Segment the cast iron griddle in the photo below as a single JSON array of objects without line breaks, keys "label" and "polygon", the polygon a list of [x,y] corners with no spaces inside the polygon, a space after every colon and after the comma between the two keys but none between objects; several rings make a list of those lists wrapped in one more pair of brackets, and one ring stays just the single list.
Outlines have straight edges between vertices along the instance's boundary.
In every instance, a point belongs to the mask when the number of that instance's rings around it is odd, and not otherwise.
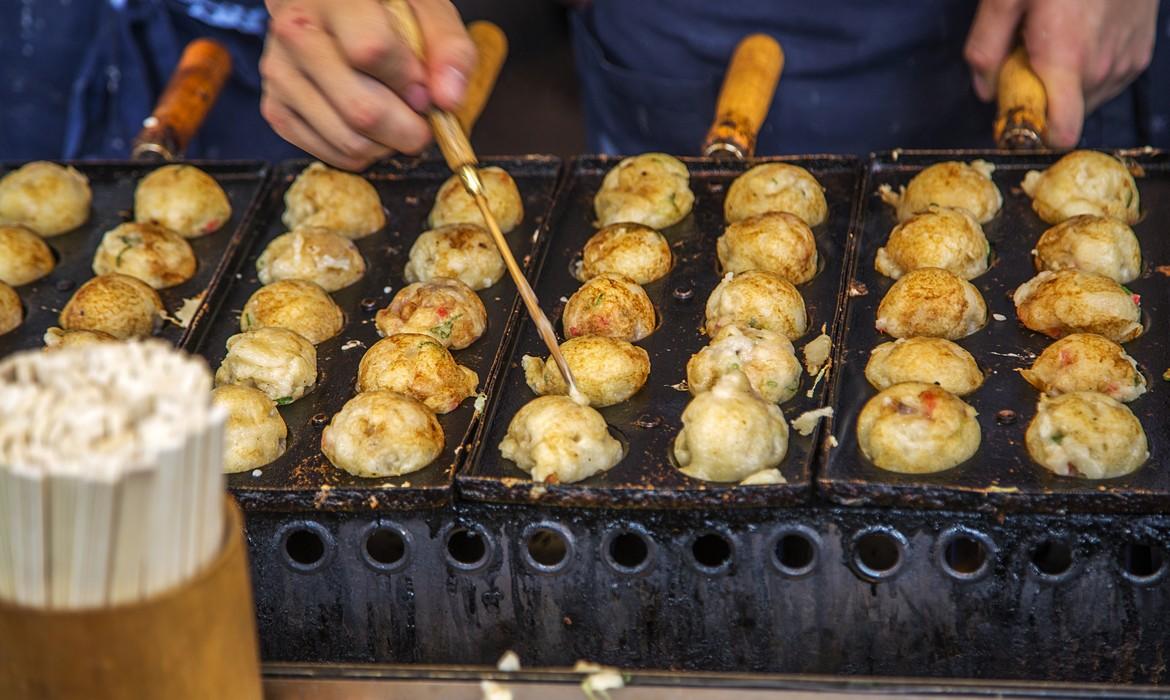
[{"label": "cast iron griddle", "polygon": [[[125,161],[71,161],[62,164],[74,166],[88,178],[93,197],[89,219],[79,228],[63,235],[44,239],[57,257],[56,269],[40,280],[17,288],[27,316],[21,326],[8,334],[0,335],[0,358],[16,351],[43,347],[43,334],[50,326],[57,326],[59,313],[79,286],[94,276],[92,269],[93,257],[105,232],[124,222],[133,220],[134,191],[140,179],[163,164]],[[184,300],[208,289],[231,250],[237,245],[239,234],[251,215],[251,205],[267,179],[268,165],[259,161],[211,162],[191,161],[193,165],[213,176],[225,191],[232,206],[232,217],[218,232],[195,239],[188,239],[197,258],[195,277],[182,284],[159,292],[167,312],[172,315],[180,309]],[[175,345],[180,344],[187,331],[173,323],[165,321],[157,336]],[[7,163],[0,167],[0,176],[24,164]],[[197,314],[204,314],[205,305]]]},{"label": "cast iron griddle", "polygon": [[[525,472],[501,457],[498,448],[513,415],[536,395],[527,386],[520,363],[523,354],[547,356],[533,325],[525,318],[507,355],[508,361],[496,391],[490,395],[488,413],[469,462],[456,478],[461,494],[471,499],[499,502],[533,502],[560,506],[621,507],[757,506],[798,503],[809,496],[817,433],[804,437],[791,430],[788,453],[780,467],[788,483],[755,487],[706,482],[685,476],[674,465],[672,444],[681,426],[681,413],[692,397],[683,384],[687,360],[709,341],[702,331],[706,299],[721,279],[715,248],[724,227],[723,206],[726,189],[737,176],[762,161],[734,162],[685,157],[696,199],[692,215],[662,232],[671,243],[676,262],[667,276],[645,287],[659,314],[660,327],[638,344],[650,354],[651,374],[644,388],[628,401],[600,410],[627,450],[623,460],[609,471],[575,484],[535,484]],[[569,272],[587,240],[595,233],[593,199],[606,172],[620,160],[613,157],[585,157],[574,160],[548,222],[550,233],[535,271],[535,290],[562,338],[560,319],[565,300],[581,285]],[[832,335],[842,283],[847,239],[861,177],[859,162],[853,157],[818,156],[783,160],[808,168],[825,187],[830,215],[828,221],[814,230],[822,267],[812,281],[799,286],[810,317],[809,332],[794,343],[797,353],[824,328]],[[826,389],[824,381],[807,397],[813,379],[805,374],[798,395],[781,406],[787,420],[824,404]]]},{"label": "cast iron griddle", "polygon": [[[415,237],[429,227],[425,223],[440,185],[451,173],[442,160],[403,161],[391,160],[364,173],[375,186],[388,215],[384,230],[356,241],[368,267],[362,280],[332,295],[345,314],[346,324],[339,335],[318,345],[318,384],[307,396],[279,409],[289,429],[287,450],[282,457],[258,471],[229,475],[228,486],[245,509],[276,510],[324,509],[328,510],[399,509],[437,506],[449,501],[452,475],[474,423],[474,399],[467,399],[457,410],[439,417],[446,439],[444,452],[427,468],[405,476],[381,479],[359,478],[333,466],[320,451],[321,430],[354,394],[358,365],[366,350],[379,340],[373,318],[406,283],[402,274]],[[281,163],[233,268],[227,272],[212,302],[213,310],[196,330],[189,348],[205,356],[214,370],[223,361],[226,340],[239,331],[239,315],[247,299],[261,286],[256,277],[255,261],[270,240],[287,231],[281,222],[285,190],[310,161]],[[483,166],[497,165],[508,171],[516,181],[525,203],[524,222],[507,236],[517,258],[527,260],[552,197],[560,168],[559,158],[530,156],[487,160]],[[479,292],[488,312],[487,333],[468,348],[452,352],[456,360],[478,372],[481,392],[488,391],[500,348],[508,332],[515,287],[507,275],[497,285]]]},{"label": "cast iron griddle", "polygon": [[[843,504],[894,505],[921,508],[993,509],[1039,511],[1142,512],[1164,510],[1170,503],[1170,475],[1166,456],[1170,451],[1170,386],[1161,378],[1170,363],[1170,279],[1153,269],[1170,263],[1170,155],[1145,150],[1118,152],[1146,171],[1138,180],[1143,218],[1134,226],[1143,254],[1143,276],[1126,286],[1140,295],[1146,330],[1142,336],[1124,346],[1146,375],[1150,391],[1129,405],[1143,425],[1151,446],[1151,460],[1130,476],[1100,481],[1056,476],[1031,461],[1024,444],[1025,429],[1037,410],[1038,393],[1014,371],[1028,366],[1054,340],[1020,325],[1010,294],[1036,273],[1030,252],[1047,225],[1033,211],[1019,184],[1028,170],[1047,168],[1060,154],[1006,154],[1002,152],[956,152],[924,151],[883,154],[873,157],[866,180],[856,255],[851,262],[851,278],[868,288],[868,294],[848,299],[839,357],[843,365],[834,377],[832,400],[837,412],[832,431],[840,445],[829,447],[818,482],[831,499]],[[898,188],[929,164],[949,160],[969,161],[979,158],[996,163],[994,178],[1004,197],[1003,210],[983,228],[993,248],[993,264],[987,273],[971,282],[982,292],[991,314],[1001,314],[1006,320],[990,319],[986,328],[957,342],[970,351],[988,376],[982,388],[964,399],[978,411],[983,441],[977,454],[965,463],[935,475],[902,475],[876,468],[860,454],[855,433],[856,418],[864,403],[876,393],[863,376],[870,349],[890,339],[874,330],[877,306],[893,281],[874,271],[875,254],[896,222],[894,211],[875,194],[882,183]],[[1013,411],[1015,420],[1000,413]]]}]

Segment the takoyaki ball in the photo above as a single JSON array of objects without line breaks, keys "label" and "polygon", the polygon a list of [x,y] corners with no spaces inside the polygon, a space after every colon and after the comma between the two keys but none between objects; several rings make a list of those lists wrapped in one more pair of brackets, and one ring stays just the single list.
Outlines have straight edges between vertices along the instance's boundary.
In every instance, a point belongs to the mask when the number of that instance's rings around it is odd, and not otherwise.
[{"label": "takoyaki ball", "polygon": [[79,330],[100,331],[120,340],[148,337],[158,330],[163,318],[164,307],[158,294],[154,289],[137,278],[117,273],[111,273],[94,277],[79,287],[61,312],[59,318],[60,325],[65,331]]},{"label": "takoyaki ball", "polygon": [[0,335],[4,335],[20,326],[23,321],[23,306],[20,298],[13,288],[4,282],[0,282]]},{"label": "takoyaki ball", "polygon": [[592,236],[584,247],[580,273],[576,276],[583,282],[603,274],[623,275],[642,285],[648,284],[665,276],[669,271],[672,261],[672,252],[666,239],[657,231],[644,225],[633,223],[617,223],[605,227]]},{"label": "takoyaki ball", "polygon": [[656,319],[653,305],[643,288],[627,277],[611,274],[602,274],[584,283],[569,299],[564,308],[562,321],[566,336],[570,338],[588,335],[599,335],[634,342],[646,337],[654,330]]},{"label": "takoyaki ball", "polygon": [[1074,333],[1058,340],[1050,345],[1036,358],[1030,369],[1018,370],[1023,378],[1036,389],[1051,396],[1081,391],[1100,392],[1116,400],[1126,402],[1134,400],[1147,391],[1147,384],[1134,359],[1128,355],[1120,345],[1102,336],[1088,333]]},{"label": "takoyaki ball", "polygon": [[[506,233],[514,229],[522,223],[524,214],[522,197],[513,178],[501,168],[493,166],[478,169],[489,208],[502,232]],[[454,224],[471,224],[482,227],[487,225],[474,199],[465,189],[458,175],[452,175],[440,187],[427,222],[433,229]]]},{"label": "takoyaki ball", "polygon": [[896,338],[919,336],[937,337],[954,340],[969,336],[985,326],[988,314],[986,305],[977,287],[948,271],[935,268],[924,268],[907,273],[894,283],[879,304],[875,328]]},{"label": "takoyaki ball", "polygon": [[71,231],[85,223],[89,216],[92,195],[87,177],[72,167],[38,160],[25,165],[0,178],[0,223],[24,225],[42,236],[51,237]]},{"label": "takoyaki ball", "polygon": [[92,268],[95,274],[121,273],[139,279],[155,289],[163,289],[182,284],[194,276],[197,264],[193,250],[187,240],[169,230],[153,224],[128,222],[124,223],[105,233],[93,259]]},{"label": "takoyaki ball", "polygon": [[230,384],[252,387],[261,391],[278,405],[286,405],[300,398],[315,385],[317,378],[317,354],[314,345],[296,332],[280,327],[265,327],[231,336],[226,342],[227,354],[215,374],[216,386]]},{"label": "takoyaki ball", "polygon": [[185,238],[195,238],[210,234],[218,230],[231,218],[232,210],[227,195],[217,181],[205,172],[191,165],[171,164],[155,169],[140,181],[135,191],[134,206],[135,220],[140,223],[150,223],[162,226]]},{"label": "takoyaki ball", "polygon": [[682,413],[682,427],[673,445],[674,455],[681,471],[691,477],[716,482],[737,482],[761,470],[778,466],[785,457],[788,446],[788,426],[778,406],[762,399],[753,392],[746,377],[742,373],[733,371],[721,377],[711,389],[695,396]]},{"label": "takoyaki ball", "polygon": [[385,224],[385,214],[378,193],[369,181],[360,176],[330,168],[316,161],[299,174],[284,196],[285,210],[281,220],[290,231],[304,227],[321,227],[351,239],[359,239],[380,230]]},{"label": "takoyaki ball", "polygon": [[[602,336],[589,335],[569,339],[559,346],[580,390],[594,407],[604,407],[626,401],[643,387],[650,373],[650,361],[646,351],[624,340]],[[521,360],[528,385],[538,395],[568,395],[568,388],[554,360],[525,355]]]},{"label": "takoyaki ball", "polygon": [[1127,342],[1142,335],[1141,314],[1138,297],[1110,278],[1101,275],[1073,270],[1043,271],[1015,290],[1014,300],[1018,317],[1026,327],[1054,338],[1059,338],[1072,333],[1095,333],[1119,343]]},{"label": "takoyaki ball", "polygon": [[1148,442],[1141,423],[1126,406],[1101,393],[1084,391],[1064,394],[1053,398],[1041,396],[1037,413],[1026,430],[1025,443],[1032,460],[1056,474],[1091,479],[1104,479],[1124,476],[1138,469],[1149,457]]},{"label": "takoyaki ball", "polygon": [[813,175],[801,167],[785,163],[764,163],[750,169],[735,179],[729,189],[724,204],[726,222],[731,223],[770,212],[785,212],[795,215],[809,226],[816,226],[824,222],[827,217],[827,205],[823,188]]},{"label": "takoyaki ball", "polygon": [[732,325],[719,330],[708,345],[691,357],[687,364],[687,382],[690,392],[695,395],[709,390],[725,375],[732,372],[742,372],[747,378],[752,389],[766,401],[773,403],[782,403],[795,395],[799,387],[802,369],[791,342],[783,335],[774,331],[740,327]]},{"label": "takoyaki ball", "polygon": [[118,342],[116,338],[104,332],[85,330],[71,330],[67,331],[57,327],[49,327],[42,338],[46,350],[74,347],[112,342]]},{"label": "takoyaki ball", "polygon": [[350,239],[323,228],[302,228],[279,236],[272,240],[257,259],[256,266],[260,283],[267,284],[286,279],[299,279],[314,282],[328,292],[333,292],[349,286],[361,279],[366,270],[366,263],[354,242]]},{"label": "takoyaki ball", "polygon": [[865,369],[865,375],[870,384],[880,391],[896,384],[907,382],[932,383],[957,396],[964,396],[977,390],[983,384],[984,376],[971,354],[952,341],[934,337],[911,337],[881,344],[872,350]]},{"label": "takoyaki ball", "polygon": [[30,229],[21,225],[0,225],[0,282],[16,287],[31,283],[49,274],[55,266],[54,254],[43,239]]},{"label": "takoyaki ball", "polygon": [[971,458],[978,450],[981,440],[981,430],[973,408],[946,390],[936,385],[918,382],[907,382],[894,385],[882,391],[867,402],[858,416],[857,435],[862,454],[877,466],[888,471],[917,474],[938,472],[952,468]]},{"label": "takoyaki ball", "polygon": [[1028,171],[1022,183],[1022,189],[1031,197],[1033,210],[1047,223],[1055,224],[1075,216],[1086,214],[1112,217],[1130,224],[1136,223],[1140,213],[1139,193],[1133,176],[1121,161],[1107,154],[1088,150],[1078,150],[1067,154],[1044,171]]},{"label": "takoyaki ball", "polygon": [[717,256],[724,271],[735,273],[758,270],[774,273],[795,285],[811,280],[816,275],[818,256],[815,239],[809,226],[797,216],[786,212],[770,212],[737,221],[729,225],[717,241]]},{"label": "takoyaki ball", "polygon": [[337,335],[344,326],[345,319],[341,310],[325,290],[315,283],[304,280],[280,280],[264,286],[252,294],[246,303],[240,318],[240,329],[244,332],[270,327],[284,328],[296,332],[311,343],[316,345]]},{"label": "takoyaki ball", "polygon": [[893,228],[885,246],[878,248],[874,266],[880,274],[896,279],[910,271],[929,267],[944,269],[967,281],[986,273],[989,264],[990,246],[979,223],[966,210],[932,206],[928,211],[917,214]]},{"label": "takoyaki ball", "polygon": [[372,478],[398,476],[418,471],[432,463],[443,451],[445,436],[435,414],[422,403],[408,396],[389,391],[371,391],[358,394],[347,402],[324,429],[321,440],[321,450],[332,464],[355,476]]},{"label": "takoyaki ball", "polygon": [[357,379],[357,392],[386,390],[396,392],[423,402],[429,409],[438,413],[447,413],[454,410],[467,398],[475,395],[479,377],[472,369],[458,364],[446,348],[429,335],[405,333],[384,338],[370,347],[360,362]]},{"label": "takoyaki ball", "polygon": [[280,457],[286,449],[287,427],[272,400],[262,392],[251,387],[235,385],[222,385],[212,391],[212,403],[223,408],[227,414],[224,431],[224,473],[235,473],[252,470],[265,466]]},{"label": "takoyaki ball", "polygon": [[375,321],[379,334],[385,337],[401,333],[418,333],[428,335],[436,339],[446,347],[458,350],[466,347],[480,338],[487,329],[487,313],[484,304],[473,290],[461,281],[447,278],[437,278],[430,281],[411,284],[399,291],[387,307],[378,311]]},{"label": "takoyaki ball", "polygon": [[1134,233],[1128,225],[1114,218],[1091,215],[1079,215],[1066,220],[1045,231],[1040,238],[1034,251],[1037,270],[1078,269],[1082,271],[1105,275],[1122,284],[1132,281],[1140,275],[1142,262],[1140,246]]},{"label": "takoyaki ball", "polygon": [[497,283],[506,273],[505,264],[489,232],[475,224],[453,224],[442,226],[422,233],[412,245],[404,273],[407,282],[426,282],[439,278],[458,279],[473,290],[487,289]]},{"label": "takoyaki ball", "polygon": [[727,274],[712,292],[707,301],[705,312],[705,332],[713,338],[721,328],[733,325],[755,329],[775,331],[794,341],[807,331],[808,319],[803,298],[790,282],[772,273],[761,271],[749,271],[736,274]]},{"label": "takoyaki ball", "polygon": [[690,214],[695,197],[689,187],[689,173],[682,161],[662,153],[648,153],[623,159],[607,173],[593,202],[598,225],[603,227],[616,223],[629,222],[642,224],[660,230],[676,224]]},{"label": "takoyaki ball", "polygon": [[931,165],[920,172],[896,194],[888,185],[883,185],[879,192],[884,202],[894,206],[898,221],[906,221],[916,214],[927,211],[934,206],[966,209],[979,223],[986,223],[998,213],[1002,205],[1002,195],[991,178],[996,166],[983,160],[977,160],[970,163],[951,161]]},{"label": "takoyaki ball", "polygon": [[523,406],[512,419],[505,436],[499,445],[501,456],[532,476],[533,481],[544,483],[574,483],[608,470],[622,459],[622,445],[609,432],[604,418],[592,407],[579,405],[565,395],[539,396]]}]

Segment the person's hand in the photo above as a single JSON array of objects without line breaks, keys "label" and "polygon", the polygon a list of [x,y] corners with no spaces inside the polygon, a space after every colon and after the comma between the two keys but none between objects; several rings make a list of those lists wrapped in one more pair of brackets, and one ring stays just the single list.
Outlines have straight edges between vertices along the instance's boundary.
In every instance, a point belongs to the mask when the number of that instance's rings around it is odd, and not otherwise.
[{"label": "person's hand", "polygon": [[1150,64],[1157,26],[1158,0],[981,0],[965,48],[965,58],[972,68],[974,86],[979,97],[988,101],[994,98],[999,69],[1015,45],[1018,28],[1033,68],[1044,84],[1048,95],[1048,142],[1054,147],[1071,148],[1079,141],[1085,115],[1119,93]]},{"label": "person's hand", "polygon": [[391,13],[377,0],[267,0],[271,21],[260,68],[263,86],[260,112],[280,136],[324,161],[341,168],[359,170],[394,152],[419,153],[432,138],[426,120],[419,114],[432,104],[444,109],[454,109],[461,101],[477,54],[455,7],[447,0],[409,0],[417,18],[427,50],[426,65],[417,59],[393,26]]}]

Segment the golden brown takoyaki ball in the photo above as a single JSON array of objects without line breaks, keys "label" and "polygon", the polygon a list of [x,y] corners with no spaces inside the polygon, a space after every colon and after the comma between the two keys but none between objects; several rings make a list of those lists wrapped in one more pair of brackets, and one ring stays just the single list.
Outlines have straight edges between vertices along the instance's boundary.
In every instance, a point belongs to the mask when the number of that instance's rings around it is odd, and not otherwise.
[{"label": "golden brown takoyaki ball", "polygon": [[569,299],[564,308],[562,321],[566,336],[570,338],[588,335],[600,335],[634,342],[646,337],[654,330],[656,321],[654,307],[645,291],[629,278],[611,274],[602,274],[584,283]]},{"label": "golden brown takoyaki ball", "polygon": [[1129,356],[1119,344],[1100,335],[1085,333],[1074,333],[1058,340],[1050,345],[1039,355],[1030,368],[1018,370],[1023,378],[1038,390],[1052,396],[1080,391],[1093,391],[1105,394],[1116,400],[1126,402],[1134,400],[1147,391],[1146,381],[1133,358]]},{"label": "golden brown takoyaki ball", "polygon": [[827,217],[827,205],[823,188],[813,175],[801,167],[786,163],[765,163],[753,167],[735,179],[729,189],[724,204],[726,222],[731,223],[770,212],[787,212],[796,216],[810,226],[820,225]]},{"label": "golden brown takoyaki ball", "polygon": [[287,427],[272,400],[262,392],[251,387],[228,384],[214,389],[212,393],[212,403],[226,410],[228,416],[224,427],[224,473],[235,473],[257,469],[270,463],[282,455],[286,449]]},{"label": "golden brown takoyaki ball", "polygon": [[[508,173],[499,167],[492,166],[478,169],[489,208],[502,232],[507,233],[521,224],[524,216],[523,202],[516,183]],[[428,220],[430,227],[437,228],[454,224],[471,224],[482,227],[487,225],[473,197],[467,193],[458,175],[452,175],[440,187]]]},{"label": "golden brown takoyaki ball", "polygon": [[1031,197],[1033,210],[1046,222],[1055,224],[1077,215],[1088,214],[1112,217],[1133,225],[1140,215],[1139,193],[1133,176],[1122,162],[1107,154],[1094,151],[1078,150],[1067,154],[1044,171],[1028,171],[1022,183],[1022,189]]},{"label": "golden brown takoyaki ball", "polygon": [[363,177],[330,168],[316,161],[299,174],[284,196],[285,208],[282,221],[289,231],[304,227],[321,227],[351,239],[359,239],[382,229],[385,224],[385,215],[380,198],[373,185]]},{"label": "golden brown takoyaki ball", "polygon": [[8,173],[0,181],[0,223],[24,225],[42,236],[51,237],[71,231],[85,223],[89,216],[92,195],[87,177],[72,167],[37,160]]},{"label": "golden brown takoyaki ball", "polygon": [[487,313],[483,302],[473,290],[461,281],[447,278],[437,278],[431,281],[411,284],[399,291],[389,306],[377,312],[376,323],[379,334],[385,337],[401,333],[419,333],[431,336],[447,347],[458,350],[466,347],[480,338],[487,329]]},{"label": "golden brown takoyaki ball", "polygon": [[786,212],[771,212],[735,221],[729,225],[717,241],[717,255],[724,271],[734,273],[759,270],[774,273],[795,285],[811,280],[816,275],[818,256],[815,239],[809,226],[797,216]]},{"label": "golden brown takoyaki ball", "polygon": [[1142,335],[1141,314],[1138,297],[1108,277],[1076,270],[1062,270],[1057,272],[1043,271],[1015,290],[1013,298],[1020,321],[1029,329],[1057,338],[1073,333],[1096,333],[1121,344]]},{"label": "golden brown takoyaki ball", "polygon": [[799,388],[802,368],[791,343],[785,336],[775,331],[747,328],[732,325],[721,328],[706,346],[690,358],[687,364],[687,383],[691,393],[696,395],[711,389],[721,377],[730,372],[742,372],[748,380],[751,388],[765,400],[771,403],[781,403],[793,397]]},{"label": "golden brown takoyaki ball", "polygon": [[260,282],[266,284],[285,279],[300,279],[314,282],[330,293],[349,286],[361,279],[366,270],[366,263],[354,242],[350,239],[323,228],[302,228],[279,236],[272,240],[257,259],[256,266]]},{"label": "golden brown takoyaki ball", "polygon": [[865,369],[865,375],[870,384],[881,391],[895,384],[906,382],[934,383],[959,397],[972,393],[982,385],[984,376],[971,354],[952,341],[934,337],[913,337],[884,343],[873,349]]},{"label": "golden brown takoyaki ball", "polygon": [[137,278],[156,289],[164,289],[184,283],[194,276],[197,264],[193,250],[186,240],[172,231],[153,224],[128,222],[106,232],[95,253],[92,268],[95,274],[121,273]]},{"label": "golden brown takoyaki ball", "polygon": [[42,238],[30,229],[21,225],[0,225],[0,281],[15,287],[31,283],[49,274],[55,266],[55,261],[52,251]]},{"label": "golden brown takoyaki ball", "polygon": [[1141,251],[1136,236],[1128,225],[1114,218],[1091,215],[1080,215],[1068,219],[1046,230],[1039,239],[1034,252],[1037,270],[1047,270],[1078,269],[1082,271],[1105,275],[1122,284],[1132,281],[1140,275],[1142,262]]},{"label": "golden brown takoyaki ball", "polygon": [[857,435],[862,454],[879,467],[893,472],[920,474],[942,471],[963,463],[975,454],[981,442],[981,430],[973,408],[946,390],[933,384],[907,382],[893,385],[882,391],[866,403],[858,417]]},{"label": "golden brown takoyaki ball", "polygon": [[894,283],[878,306],[876,329],[897,338],[920,336],[939,337],[954,340],[969,336],[982,328],[986,324],[988,311],[980,292],[969,282],[945,270],[934,268],[924,268],[907,273]]},{"label": "golden brown takoyaki ball", "polygon": [[48,350],[112,342],[118,342],[116,338],[104,332],[85,330],[71,330],[67,331],[57,327],[49,327],[43,337],[44,347]]},{"label": "golden brown takoyaki ball", "polygon": [[472,369],[458,364],[446,348],[428,334],[403,333],[384,338],[370,347],[360,362],[357,379],[357,392],[387,390],[406,395],[422,402],[430,409],[438,413],[447,413],[454,410],[467,398],[475,395],[479,377]]},{"label": "golden brown takoyaki ball", "polygon": [[371,478],[397,476],[415,472],[431,464],[443,451],[445,436],[435,414],[422,403],[410,397],[390,391],[371,391],[358,394],[348,401],[325,428],[321,440],[321,450],[332,464],[355,476]]},{"label": "golden brown takoyaki ball", "polygon": [[987,271],[991,249],[980,225],[966,210],[932,206],[928,211],[917,214],[894,227],[885,246],[878,248],[874,266],[880,274],[896,279],[909,271],[929,267],[945,269],[966,280],[974,279]]},{"label": "golden brown takoyaki ball", "polygon": [[190,165],[172,164],[155,169],[140,181],[135,191],[134,208],[135,220],[140,223],[152,223],[166,228],[185,238],[195,238],[210,234],[218,230],[231,219],[232,210],[227,195],[215,179],[200,169]]},{"label": "golden brown takoyaki ball", "polygon": [[1085,391],[1063,394],[1053,398],[1041,395],[1037,413],[1026,430],[1025,443],[1032,460],[1056,474],[1091,479],[1103,479],[1119,477],[1133,472],[1146,462],[1149,456],[1148,442],[1141,424],[1127,406],[1101,393]]},{"label": "golden brown takoyaki ball", "polygon": [[581,270],[577,277],[583,282],[603,274],[623,275],[642,285],[648,284],[665,276],[670,270],[673,256],[667,240],[657,231],[644,225],[633,223],[617,223],[605,227],[592,236],[584,247]]},{"label": "golden brown takoyaki ball", "polygon": [[1002,205],[1002,195],[991,178],[996,166],[983,160],[977,160],[970,163],[951,161],[934,164],[921,171],[897,193],[884,184],[880,190],[880,195],[885,202],[894,206],[899,221],[906,221],[916,214],[927,211],[934,206],[966,209],[979,223],[986,223],[998,213]]},{"label": "golden brown takoyaki ball", "polygon": [[216,386],[231,384],[253,387],[261,391],[278,405],[286,405],[299,399],[317,383],[317,353],[313,344],[294,331],[278,327],[265,327],[231,336],[226,342],[227,354],[215,375]]},{"label": "golden brown takoyaki ball", "polygon": [[790,341],[799,338],[807,331],[808,319],[803,298],[791,283],[774,274],[761,271],[750,271],[737,274],[727,274],[711,293],[706,304],[705,332],[713,338],[721,328],[732,325],[756,329],[769,330],[784,334]]},{"label": "golden brown takoyaki ball", "polygon": [[22,303],[20,298],[13,288],[4,282],[0,282],[0,336],[10,332],[22,324],[24,315]]},{"label": "golden brown takoyaki ball", "polygon": [[411,247],[404,273],[407,282],[424,282],[439,278],[451,278],[460,280],[473,290],[487,289],[497,283],[506,273],[505,264],[489,232],[476,224],[453,224],[442,226],[422,233]]},{"label": "golden brown takoyaki ball", "polygon": [[335,336],[341,331],[345,322],[343,313],[327,292],[315,283],[303,280],[280,280],[264,286],[252,294],[246,303],[240,318],[240,329],[244,332],[269,327],[285,328],[297,333],[315,345]]},{"label": "golden brown takoyaki ball", "polygon": [[622,445],[609,432],[604,418],[592,407],[579,405],[565,395],[539,396],[526,404],[513,416],[505,436],[499,445],[502,457],[515,463],[518,468],[529,473],[534,481],[542,483],[574,483],[608,470],[622,459]]},{"label": "golden brown takoyaki ball", "polygon": [[164,307],[157,292],[139,279],[118,273],[111,273],[94,277],[79,287],[61,312],[58,322],[65,331],[78,330],[100,331],[121,340],[147,337],[156,332],[161,324]]},{"label": "golden brown takoyaki ball", "polygon": [[607,173],[593,202],[599,227],[624,222],[638,223],[661,230],[679,222],[689,214],[695,198],[689,187],[689,173],[682,161],[662,153],[648,153],[623,159]]},{"label": "golden brown takoyaki ball", "polygon": [[[603,407],[626,401],[643,387],[650,373],[650,361],[646,351],[624,340],[602,336],[588,335],[569,339],[560,345],[560,349],[572,373],[577,387],[593,407]],[[547,359],[526,355],[521,359],[528,386],[536,393],[542,395],[552,394],[568,395],[568,388],[555,362],[551,357]]]}]

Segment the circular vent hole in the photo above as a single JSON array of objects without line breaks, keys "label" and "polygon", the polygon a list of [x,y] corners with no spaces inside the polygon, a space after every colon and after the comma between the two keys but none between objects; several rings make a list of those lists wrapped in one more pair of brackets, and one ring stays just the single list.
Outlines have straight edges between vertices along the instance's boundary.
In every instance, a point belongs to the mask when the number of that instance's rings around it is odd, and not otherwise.
[{"label": "circular vent hole", "polygon": [[1068,543],[1058,540],[1048,540],[1037,545],[1032,554],[1032,563],[1039,572],[1047,576],[1059,576],[1069,571],[1072,565],[1072,551]]},{"label": "circular vent hole", "polygon": [[609,546],[609,555],[613,563],[620,569],[631,571],[639,568],[646,562],[649,554],[649,548],[647,543],[641,535],[631,532],[622,532],[613,537]]},{"label": "circular vent hole", "polygon": [[550,528],[540,528],[533,530],[527,541],[527,551],[532,560],[543,567],[554,567],[560,564],[566,559],[568,552],[568,545],[562,533]]},{"label": "circular vent hole", "polygon": [[815,546],[809,536],[796,532],[791,532],[782,536],[777,540],[775,548],[775,556],[782,569],[794,572],[807,570],[813,563],[816,555]]},{"label": "circular vent hole", "polygon": [[1165,564],[1165,556],[1161,547],[1144,543],[1127,543],[1122,547],[1120,555],[1122,569],[1131,576],[1138,579],[1147,579],[1155,576],[1161,572]]},{"label": "circular vent hole", "polygon": [[391,528],[379,528],[370,532],[365,543],[365,549],[370,559],[377,564],[390,565],[400,562],[406,556],[406,541],[401,533]]},{"label": "circular vent hole", "polygon": [[447,544],[448,553],[452,561],[463,567],[470,567],[482,563],[486,557],[487,549],[486,542],[480,533],[464,528],[455,528],[448,537]]},{"label": "circular vent hole", "polygon": [[862,572],[868,575],[878,577],[891,573],[899,565],[901,557],[901,549],[896,539],[887,532],[876,531],[867,533],[858,538],[855,544],[855,561]]},{"label": "circular vent hole", "polygon": [[318,533],[309,529],[297,529],[288,534],[285,540],[285,551],[290,561],[302,567],[309,567],[318,563],[325,557],[325,543]]},{"label": "circular vent hole", "polygon": [[949,572],[962,576],[969,576],[978,572],[985,566],[988,558],[987,548],[983,542],[976,538],[968,535],[956,535],[946,544],[943,554],[944,563]]},{"label": "circular vent hole", "polygon": [[730,543],[724,536],[713,533],[707,533],[696,538],[692,545],[692,553],[697,564],[703,569],[718,569],[726,564],[731,560],[732,552]]}]

